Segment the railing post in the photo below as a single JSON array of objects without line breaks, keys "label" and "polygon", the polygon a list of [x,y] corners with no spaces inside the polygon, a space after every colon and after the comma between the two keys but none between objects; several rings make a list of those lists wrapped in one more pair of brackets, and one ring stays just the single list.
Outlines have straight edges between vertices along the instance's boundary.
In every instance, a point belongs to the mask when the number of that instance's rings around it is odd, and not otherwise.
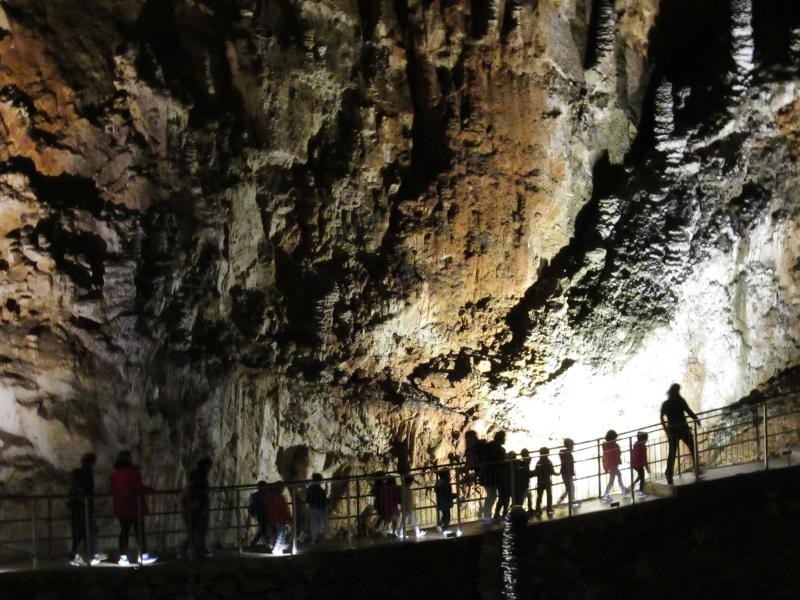
[{"label": "railing post", "polygon": [[630,488],[631,502],[635,504],[635,489],[634,482],[635,480],[633,475],[634,471],[632,464],[632,460],[633,456],[632,451],[632,437],[630,436],[628,437],[629,445],[629,474]]},{"label": "railing post", "polygon": [[[356,507],[356,535],[358,535],[358,520],[361,514],[361,499],[360,484],[360,480],[357,476],[355,482],[355,491],[356,499],[355,497]],[[349,519],[348,521],[348,533],[350,530]],[[348,482],[348,489],[349,487],[349,480]]]},{"label": "railing post", "polygon": [[[351,518],[352,520],[350,485],[351,481],[350,477],[347,477],[346,482],[346,516],[348,545],[352,543],[352,533]],[[356,476],[356,482],[358,482],[358,478]]]},{"label": "railing post", "polygon": [[456,509],[457,527],[456,536],[459,537],[462,535],[462,529],[461,506],[461,495],[460,490],[459,477],[460,469],[456,467],[455,471],[456,495],[455,503]]},{"label": "railing post", "polygon": [[85,495],[83,508],[84,512],[84,523],[85,547],[87,558],[87,564],[91,565],[91,560],[93,556],[92,547],[90,541],[91,538],[89,512],[89,497]]},{"label": "railing post", "polygon": [[143,565],[143,534],[142,517],[143,519],[142,510],[142,503],[143,497],[140,493],[137,497],[137,515],[136,522],[137,532],[138,560],[140,567]]},{"label": "railing post", "polygon": [[514,505],[515,494],[516,490],[515,487],[514,460],[510,460],[508,464],[510,473],[509,480],[510,485],[508,490],[510,497],[509,508]]},{"label": "railing post", "polygon": [[185,552],[189,561],[193,561],[195,548],[194,539],[194,535],[192,501],[192,495],[191,484],[186,489],[185,504],[182,508],[186,516],[187,536],[187,542],[185,542]]},{"label": "railing post", "polygon": [[698,421],[694,419],[693,424],[693,449],[692,447],[693,455],[693,465],[695,477],[695,482],[699,479],[700,475],[699,458],[699,446],[698,425]]},{"label": "railing post", "polygon": [[243,551],[241,527],[241,490],[238,488],[236,488],[235,493],[235,510],[236,532],[237,543],[238,551],[239,555],[242,555]]},{"label": "railing post", "polygon": [[[48,497],[47,500],[47,513],[48,535],[48,549],[47,553],[48,559],[52,559],[52,540],[53,536],[52,523],[52,498]],[[87,552],[88,555],[88,549]]]},{"label": "railing post", "polygon": [[601,451],[601,440],[597,438],[596,444],[596,448],[597,456],[596,454],[597,468],[598,496],[598,497],[602,497],[603,493],[602,486],[602,474]]},{"label": "railing post", "polygon": [[296,555],[298,550],[297,546],[298,522],[298,504],[297,487],[295,486],[292,492],[292,540],[292,555]]},{"label": "railing post", "polygon": [[764,441],[763,445],[764,449],[764,466],[765,470],[769,468],[769,455],[768,432],[768,417],[767,404],[765,401],[763,404],[763,435]]},{"label": "railing post", "polygon": [[38,562],[37,541],[36,505],[36,499],[32,498],[30,503],[31,521],[32,549],[32,557],[33,567],[35,568]]}]

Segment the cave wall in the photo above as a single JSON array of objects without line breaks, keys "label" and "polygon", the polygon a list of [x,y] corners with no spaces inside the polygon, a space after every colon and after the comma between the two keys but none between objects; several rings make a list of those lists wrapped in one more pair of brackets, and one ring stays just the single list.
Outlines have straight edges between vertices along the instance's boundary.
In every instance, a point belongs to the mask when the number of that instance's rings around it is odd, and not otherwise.
[{"label": "cave wall", "polygon": [[390,465],[404,452],[414,465],[444,459],[458,449],[463,429],[509,427],[514,444],[533,444],[650,422],[669,382],[682,381],[696,409],[732,401],[798,362],[798,209],[800,12],[792,2],[609,0],[2,0],[0,4],[0,439],[0,478],[5,489],[54,488],[82,452],[95,448],[104,467],[120,447],[131,447],[158,486],[179,485],[185,469],[202,453],[215,458],[217,483],[344,473]]}]

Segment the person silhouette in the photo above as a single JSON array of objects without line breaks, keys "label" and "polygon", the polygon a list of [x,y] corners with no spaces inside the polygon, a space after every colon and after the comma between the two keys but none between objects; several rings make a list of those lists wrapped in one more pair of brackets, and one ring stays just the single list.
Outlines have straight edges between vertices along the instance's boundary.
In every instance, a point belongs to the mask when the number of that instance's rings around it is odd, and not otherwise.
[{"label": "person silhouette", "polygon": [[686,401],[680,394],[680,385],[674,382],[667,391],[667,398],[662,404],[660,414],[660,420],[668,439],[668,454],[665,474],[668,484],[673,485],[674,464],[678,449],[678,442],[683,441],[690,451],[696,475],[700,475],[694,440],[685,415],[688,414],[699,426],[700,420],[688,405]]}]

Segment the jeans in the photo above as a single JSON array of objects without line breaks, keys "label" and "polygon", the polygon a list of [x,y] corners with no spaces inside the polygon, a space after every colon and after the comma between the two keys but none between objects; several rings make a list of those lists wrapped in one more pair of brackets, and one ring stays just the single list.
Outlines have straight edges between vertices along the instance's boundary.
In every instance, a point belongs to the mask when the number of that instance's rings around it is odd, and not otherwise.
[{"label": "jeans", "polygon": [[688,424],[676,426],[669,426],[667,430],[668,444],[668,451],[667,464],[665,473],[668,483],[673,483],[674,464],[678,449],[679,441],[683,441],[689,449],[692,456],[694,467],[698,466],[694,464],[695,456],[695,447],[693,437]]}]

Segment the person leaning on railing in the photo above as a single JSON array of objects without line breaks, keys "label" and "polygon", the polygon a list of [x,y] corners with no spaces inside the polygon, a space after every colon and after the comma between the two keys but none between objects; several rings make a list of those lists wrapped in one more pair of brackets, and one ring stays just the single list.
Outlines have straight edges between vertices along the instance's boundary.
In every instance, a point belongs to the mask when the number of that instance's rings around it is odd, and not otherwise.
[{"label": "person leaning on railing", "polygon": [[661,423],[666,433],[668,441],[668,454],[665,474],[668,484],[673,485],[674,462],[677,454],[679,441],[683,441],[689,449],[691,454],[695,471],[699,473],[699,465],[695,464],[696,456],[694,440],[685,415],[687,414],[699,425],[701,420],[691,409],[686,401],[680,394],[680,384],[674,383],[669,387],[667,400],[662,403],[660,415]]}]

